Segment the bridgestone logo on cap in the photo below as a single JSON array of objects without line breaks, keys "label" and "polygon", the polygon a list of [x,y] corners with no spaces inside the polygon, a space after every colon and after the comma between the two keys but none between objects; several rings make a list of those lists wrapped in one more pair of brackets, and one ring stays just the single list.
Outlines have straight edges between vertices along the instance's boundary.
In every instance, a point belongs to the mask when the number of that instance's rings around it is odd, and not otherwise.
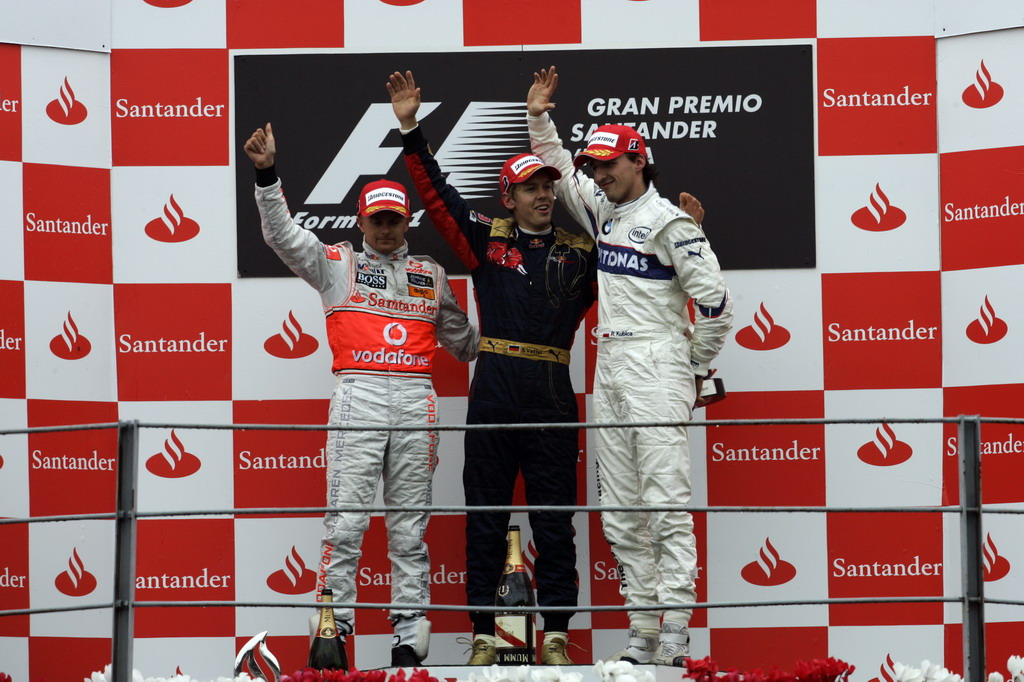
[{"label": "bridgestone logo on cap", "polygon": [[619,136],[618,134],[601,132],[592,135],[589,141],[589,146],[598,145],[612,147],[616,147],[618,142]]},{"label": "bridgestone logo on cap", "polygon": [[365,198],[365,203],[368,207],[371,204],[382,201],[389,201],[404,205],[406,201],[405,193],[389,188],[379,188],[368,193]]},{"label": "bridgestone logo on cap", "polygon": [[518,176],[522,174],[524,170],[535,165],[544,165],[541,159],[535,156],[528,156],[513,163],[511,169],[514,175]]}]

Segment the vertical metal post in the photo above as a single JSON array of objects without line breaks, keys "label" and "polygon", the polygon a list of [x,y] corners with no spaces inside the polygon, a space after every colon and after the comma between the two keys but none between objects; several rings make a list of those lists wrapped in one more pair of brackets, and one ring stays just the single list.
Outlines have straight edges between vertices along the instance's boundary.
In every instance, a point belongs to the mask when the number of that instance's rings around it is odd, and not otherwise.
[{"label": "vertical metal post", "polygon": [[968,682],[985,682],[985,622],[984,617],[983,542],[981,496],[980,417],[960,415],[958,427],[958,449],[960,453],[960,524],[963,608],[962,622],[963,634],[964,679]]},{"label": "vertical metal post", "polygon": [[133,666],[132,642],[134,633],[134,584],[136,568],[136,502],[135,489],[138,467],[139,432],[138,421],[119,421],[115,534],[115,558],[112,654],[112,681],[117,682],[131,682]]}]

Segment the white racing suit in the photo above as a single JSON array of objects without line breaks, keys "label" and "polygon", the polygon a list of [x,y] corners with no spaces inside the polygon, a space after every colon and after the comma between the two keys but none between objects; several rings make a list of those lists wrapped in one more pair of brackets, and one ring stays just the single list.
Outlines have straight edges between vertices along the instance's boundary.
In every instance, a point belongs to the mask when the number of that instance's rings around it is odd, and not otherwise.
[{"label": "white racing suit", "polygon": [[[594,388],[594,422],[687,422],[695,399],[695,375],[706,376],[732,325],[732,304],[715,255],[701,228],[687,214],[660,196],[652,184],[641,197],[621,205],[613,205],[590,177],[574,169],[571,155],[564,149],[549,115],[528,118],[533,152],[562,172],[562,179],[556,182],[556,194],[579,223],[592,231],[599,245],[598,286],[598,352]],[[628,607],[695,602],[696,544],[689,512],[636,512],[606,511],[602,513],[603,531],[622,570],[620,590]],[[688,504],[691,494],[686,428],[678,427],[596,429],[594,435],[601,505],[629,505]],[[631,627],[658,629],[661,614],[655,611],[629,611]],[[666,611],[664,620],[688,625],[690,609]],[[687,337],[688,318],[687,303],[692,297],[696,316],[691,339]]]},{"label": "white racing suit", "polygon": [[[385,256],[364,245],[363,253],[355,252],[348,242],[328,246],[293,222],[278,182],[255,190],[265,239],[290,269],[320,292],[326,318],[328,339],[333,353],[336,385],[330,404],[329,425],[426,425],[438,423],[437,400],[431,381],[434,352],[438,342],[462,362],[475,358],[479,347],[479,334],[455,300],[442,267],[428,258],[408,256],[407,244]],[[378,481],[383,473],[385,505],[431,505],[432,474],[437,461],[438,433],[431,431],[329,431],[327,446],[327,506],[373,505]],[[429,513],[390,511],[385,513],[391,569],[392,602],[420,604],[429,602],[429,559],[424,537]],[[363,537],[369,525],[369,514],[360,510],[326,514],[317,595],[325,586],[333,589],[335,602],[356,602],[355,576]],[[335,610],[340,631],[352,633],[353,609],[341,608]],[[423,618],[424,609],[391,610],[391,620]]]}]

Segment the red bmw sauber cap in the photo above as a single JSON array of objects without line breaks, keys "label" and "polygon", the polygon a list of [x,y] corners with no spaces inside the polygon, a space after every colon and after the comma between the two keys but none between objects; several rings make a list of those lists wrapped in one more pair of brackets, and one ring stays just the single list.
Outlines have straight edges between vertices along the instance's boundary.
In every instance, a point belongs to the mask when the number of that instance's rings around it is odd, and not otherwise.
[{"label": "red bmw sauber cap", "polygon": [[538,157],[532,154],[524,153],[511,158],[505,163],[501,171],[499,182],[499,188],[502,193],[508,192],[512,184],[517,184],[525,181],[539,170],[546,169],[550,172],[553,180],[559,180],[562,176],[558,169],[545,163]]},{"label": "red bmw sauber cap", "polygon": [[578,167],[592,159],[603,160],[610,160],[627,153],[637,153],[646,156],[646,146],[644,140],[632,127],[621,125],[604,125],[595,129],[588,140],[588,146],[577,154],[574,160],[574,165]]},{"label": "red bmw sauber cap", "polygon": [[410,205],[408,193],[402,184],[385,179],[381,179],[367,184],[361,191],[358,203],[358,210],[360,215],[367,216],[382,210],[387,210],[395,212],[407,218],[411,217]]}]

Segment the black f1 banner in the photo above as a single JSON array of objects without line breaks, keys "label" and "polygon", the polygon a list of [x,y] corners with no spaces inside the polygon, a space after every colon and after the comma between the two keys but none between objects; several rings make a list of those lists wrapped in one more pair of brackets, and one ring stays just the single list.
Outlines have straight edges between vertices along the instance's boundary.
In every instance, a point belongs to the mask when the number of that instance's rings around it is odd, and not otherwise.
[{"label": "black f1 banner", "polygon": [[[234,60],[238,264],[241,276],[278,276],[290,274],[263,242],[253,195],[254,172],[241,146],[255,128],[271,121],[278,145],[277,168],[295,220],[327,243],[362,242],[355,220],[358,191],[365,183],[386,176],[408,186],[415,215],[408,237],[412,253],[432,255],[452,273],[466,272],[431,226],[404,167],[400,137],[385,86],[390,72],[412,70],[424,98],[418,117],[443,172],[475,210],[493,217],[507,214],[499,202],[498,173],[506,158],[530,150],[524,104],[534,71],[556,64],[560,78],[553,117],[566,147],[575,153],[598,124],[632,124],[644,137],[660,175],[656,187],[673,203],[681,190],[696,194],[708,212],[703,224],[724,269],[802,268],[815,266],[814,153],[812,54],[810,45],[654,49],[374,54],[237,55]],[[556,224],[579,231],[564,211],[557,212]]]}]

